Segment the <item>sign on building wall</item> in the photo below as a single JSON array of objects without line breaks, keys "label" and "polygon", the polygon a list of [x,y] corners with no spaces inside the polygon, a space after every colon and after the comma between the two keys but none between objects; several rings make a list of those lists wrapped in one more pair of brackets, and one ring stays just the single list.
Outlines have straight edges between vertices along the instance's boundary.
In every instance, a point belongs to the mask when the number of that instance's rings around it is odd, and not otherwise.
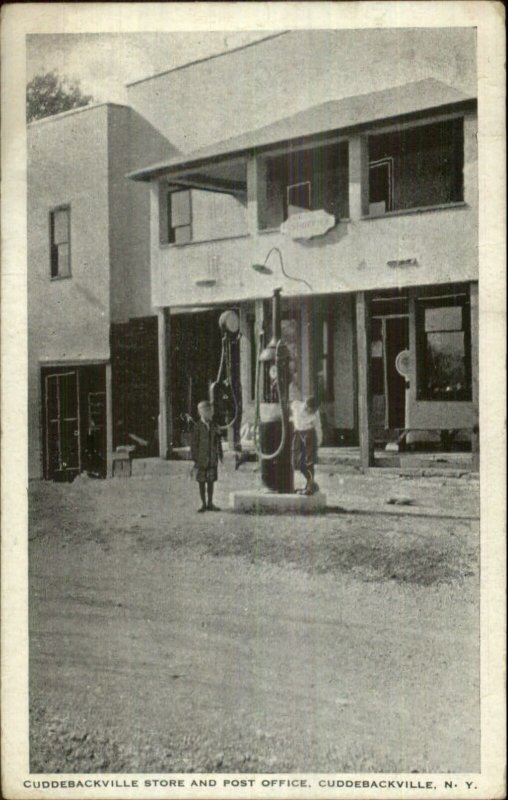
[{"label": "sign on building wall", "polygon": [[293,239],[309,239],[314,237],[323,235],[336,225],[335,217],[321,208],[320,210],[308,211],[291,215],[286,221],[282,223],[280,229],[282,234],[286,235]]}]

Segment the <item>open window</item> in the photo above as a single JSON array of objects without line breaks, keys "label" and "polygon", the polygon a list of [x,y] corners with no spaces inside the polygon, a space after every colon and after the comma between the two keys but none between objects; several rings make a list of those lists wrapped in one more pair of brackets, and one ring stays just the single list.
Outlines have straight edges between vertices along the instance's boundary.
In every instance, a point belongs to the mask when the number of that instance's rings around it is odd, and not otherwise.
[{"label": "open window", "polygon": [[225,163],[203,165],[197,171],[161,178],[159,184],[159,240],[161,244],[181,245],[246,235],[248,231],[246,161],[244,159]]},{"label": "open window", "polygon": [[55,209],[50,212],[50,273],[52,279],[70,277],[71,273],[70,250],[70,206],[64,206]]},{"label": "open window", "polygon": [[169,191],[167,203],[168,225],[168,243],[183,244],[192,241],[192,213],[191,194],[190,190],[182,190],[180,191]]},{"label": "open window", "polygon": [[437,123],[420,125],[371,136],[368,141],[369,161],[369,216],[379,216],[391,211],[442,205],[463,201],[463,122],[462,117]]},{"label": "open window", "polygon": [[322,209],[334,216],[337,221],[349,217],[349,209],[348,142],[341,142],[330,145],[291,151],[278,156],[266,157],[264,165],[265,181],[261,186],[258,202],[259,225],[260,229],[276,228],[291,216],[302,212]]},{"label": "open window", "polygon": [[380,215],[392,210],[393,190],[393,158],[389,157],[369,162],[369,213],[372,215]]},{"label": "open window", "polygon": [[311,181],[305,181],[299,183],[288,185],[287,190],[286,204],[287,206],[287,215],[288,217],[301,212],[312,209],[311,200]]},{"label": "open window", "polygon": [[417,342],[419,353],[417,383],[417,394],[419,400],[471,400],[471,356],[470,311],[469,297],[466,293],[447,297],[418,299],[416,308]]}]

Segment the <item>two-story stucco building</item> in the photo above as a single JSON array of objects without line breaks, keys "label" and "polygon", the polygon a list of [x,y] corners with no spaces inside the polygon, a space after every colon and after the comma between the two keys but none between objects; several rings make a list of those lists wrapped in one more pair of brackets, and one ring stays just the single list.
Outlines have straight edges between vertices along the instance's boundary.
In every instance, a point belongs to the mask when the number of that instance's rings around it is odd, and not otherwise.
[{"label": "two-story stucco building", "polygon": [[221,355],[220,313],[230,307],[239,313],[241,336],[235,355],[246,437],[255,417],[255,375],[260,332],[270,332],[270,298],[274,288],[283,287],[282,331],[290,350],[294,391],[319,396],[326,445],[359,445],[363,466],[373,464],[373,445],[470,446],[477,459],[478,383],[478,222],[477,121],[474,29],[293,30],[130,84],[127,107],[110,104],[86,107],[28,125],[29,401],[30,476],[63,479],[74,476],[95,458],[98,474],[111,473],[112,452],[118,445],[135,444],[139,455],[168,457],[186,442],[186,422],[215,379]]},{"label": "two-story stucco building", "polygon": [[359,443],[364,467],[373,463],[373,443],[399,443],[471,441],[476,451],[478,410],[478,278],[477,123],[473,29],[421,30],[291,32],[130,85],[128,102],[177,148],[177,154],[157,162],[141,161],[130,177],[151,185],[151,291],[159,319],[161,456],[183,443],[182,417],[205,395],[218,367],[220,338],[217,321],[224,308],[238,309],[242,334],[239,358],[244,420],[254,420],[255,364],[259,330],[270,328],[268,299],[276,286],[283,289],[283,333],[291,348],[294,385],[303,393],[319,395],[327,444]]},{"label": "two-story stucco building", "polygon": [[129,107],[110,104],[80,108],[31,123],[28,127],[28,298],[29,476],[68,480],[86,468],[101,476],[111,472],[111,453],[118,444],[134,444],[131,434],[147,444],[140,450],[149,454],[158,449],[154,436],[158,412],[157,320],[152,309],[150,290],[149,199],[145,189],[124,178],[138,154],[134,150],[140,145],[155,158],[168,151],[166,141]]}]

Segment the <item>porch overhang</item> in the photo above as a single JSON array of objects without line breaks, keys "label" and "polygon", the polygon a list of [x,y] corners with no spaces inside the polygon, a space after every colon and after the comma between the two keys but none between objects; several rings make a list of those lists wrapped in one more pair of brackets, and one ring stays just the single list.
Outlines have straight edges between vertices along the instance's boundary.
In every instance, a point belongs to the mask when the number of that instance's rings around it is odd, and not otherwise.
[{"label": "porch overhang", "polygon": [[162,172],[160,177],[166,177],[168,184],[168,188],[176,190],[183,189],[193,189],[244,196],[247,190],[246,171],[246,158],[236,158],[220,162],[203,164],[194,169],[184,169],[173,172]]},{"label": "porch overhang", "polygon": [[[175,179],[175,184],[184,179],[196,182],[196,188],[205,188],[198,185],[200,177],[205,179],[210,189],[214,187],[210,174],[215,175],[215,191],[228,191],[219,185],[224,179],[220,172],[230,163],[244,162],[249,155],[258,151],[296,141],[303,144],[311,138],[319,135],[350,131],[384,121],[401,119],[424,114],[428,112],[443,113],[475,107],[476,98],[434,79],[425,79],[380,91],[333,100],[306,109],[262,127],[185,154],[128,173],[126,177],[139,181],[147,181],[164,176]],[[233,185],[229,190],[240,190]]]}]

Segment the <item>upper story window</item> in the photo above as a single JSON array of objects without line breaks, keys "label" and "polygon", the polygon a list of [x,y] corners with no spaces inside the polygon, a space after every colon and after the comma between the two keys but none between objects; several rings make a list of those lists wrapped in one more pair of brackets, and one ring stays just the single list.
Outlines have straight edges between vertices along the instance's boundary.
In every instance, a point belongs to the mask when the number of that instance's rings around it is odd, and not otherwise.
[{"label": "upper story window", "polygon": [[369,163],[369,215],[377,216],[393,211],[446,204],[463,201],[463,163],[464,155],[462,119],[455,119],[371,136],[368,141]]},{"label": "upper story window", "polygon": [[294,184],[287,186],[287,195],[286,199],[287,215],[290,216],[293,214],[312,209],[311,200],[311,181],[305,181],[303,182]]},{"label": "upper story window", "polygon": [[70,277],[71,273],[70,250],[70,206],[64,206],[55,209],[50,212],[50,270],[51,278],[59,278]]},{"label": "upper story window", "polygon": [[260,229],[275,228],[294,214],[309,210],[323,209],[334,216],[337,220],[349,217],[348,142],[342,142],[330,145],[294,151],[265,159],[265,179],[258,197],[258,220]]},{"label": "upper story window", "polygon": [[170,178],[161,178],[159,185],[159,238],[161,244],[185,245],[190,243],[210,241],[244,235],[248,233],[247,203],[246,162],[241,160],[217,164],[211,163],[200,167],[198,171],[180,178],[175,178],[173,184]]},{"label": "upper story window", "polygon": [[471,356],[470,311],[469,296],[465,293],[448,297],[436,298],[424,298],[417,300],[416,312],[418,360],[417,395],[419,400],[471,400]]},{"label": "upper story window", "polygon": [[191,193],[189,189],[180,191],[168,192],[167,208],[168,220],[168,243],[183,244],[192,241],[192,226]]}]

